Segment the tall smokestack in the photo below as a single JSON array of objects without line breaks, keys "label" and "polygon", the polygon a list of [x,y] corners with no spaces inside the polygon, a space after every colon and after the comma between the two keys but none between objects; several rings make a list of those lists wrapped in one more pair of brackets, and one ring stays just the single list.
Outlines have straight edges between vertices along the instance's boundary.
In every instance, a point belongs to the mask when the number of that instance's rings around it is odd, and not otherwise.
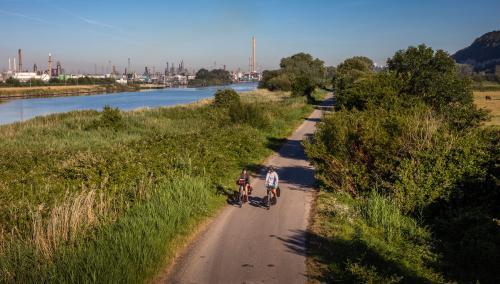
[{"label": "tall smokestack", "polygon": [[250,70],[254,73],[256,73],[256,40],[254,35],[252,38],[252,70]]},{"label": "tall smokestack", "polygon": [[8,59],[8,65],[9,63],[8,68],[9,66],[8,70],[10,73],[11,69],[11,58]]},{"label": "tall smokestack", "polygon": [[52,62],[51,53],[49,53],[48,56],[48,73],[49,77],[51,76],[52,72]]},{"label": "tall smokestack", "polygon": [[22,53],[21,49],[18,49],[18,59],[19,69],[18,67],[19,72],[22,72]]}]

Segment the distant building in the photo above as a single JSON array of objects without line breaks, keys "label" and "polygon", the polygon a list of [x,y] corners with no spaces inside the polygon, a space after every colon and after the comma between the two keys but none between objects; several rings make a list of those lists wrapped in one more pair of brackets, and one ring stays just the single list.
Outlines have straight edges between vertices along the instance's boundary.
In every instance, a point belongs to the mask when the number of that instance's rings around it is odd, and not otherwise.
[{"label": "distant building", "polygon": [[35,72],[15,72],[12,77],[15,79],[19,80],[21,82],[26,82],[30,80],[36,80],[49,81],[50,77],[48,74],[43,74],[39,75]]},{"label": "distant building", "polygon": [[120,78],[116,80],[116,83],[123,84],[127,84],[128,83],[127,79],[121,78]]}]

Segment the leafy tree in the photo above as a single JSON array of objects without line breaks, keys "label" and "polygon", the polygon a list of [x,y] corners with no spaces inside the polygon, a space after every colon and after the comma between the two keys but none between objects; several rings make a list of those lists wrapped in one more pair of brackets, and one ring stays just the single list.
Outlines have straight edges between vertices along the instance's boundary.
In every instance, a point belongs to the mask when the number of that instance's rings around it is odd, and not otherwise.
[{"label": "leafy tree", "polygon": [[344,62],[338,65],[335,76],[333,78],[333,84],[336,91],[341,92],[356,81],[372,74],[373,74],[373,61],[366,57],[361,56],[357,56],[345,60]]},{"label": "leafy tree", "polygon": [[308,99],[312,99],[311,95],[314,90],[316,86],[311,78],[306,76],[299,76],[301,77],[296,77],[292,84],[292,95],[295,96],[299,96],[306,95]]},{"label": "leafy tree", "polygon": [[232,89],[221,89],[223,90],[218,90],[215,94],[214,102],[214,106],[219,107],[229,107],[233,105],[239,105],[240,103],[240,97],[238,93]]},{"label": "leafy tree", "polygon": [[276,77],[282,74],[280,70],[264,70],[262,73],[262,78],[260,82],[259,83],[259,88],[266,88],[272,91],[277,89],[273,89],[269,87],[269,81],[275,77]]},{"label": "leafy tree", "polygon": [[283,71],[285,73],[289,75],[293,82],[296,78],[307,78],[314,84],[318,84],[324,76],[325,72],[324,62],[318,59],[314,59],[310,54],[303,53],[299,53],[282,59],[280,63],[280,67]]},{"label": "leafy tree", "polygon": [[287,74],[281,74],[277,76],[270,79],[266,84],[267,89],[273,91],[277,90],[288,91],[292,90],[292,83],[289,78]]},{"label": "leafy tree", "polygon": [[461,129],[476,125],[481,121],[485,119],[486,115],[483,111],[478,110],[474,104],[470,82],[466,79],[462,78],[457,70],[454,60],[443,50],[434,51],[433,49],[422,44],[417,47],[409,47],[408,49],[399,51],[387,62],[389,70],[396,73],[397,77],[402,80],[404,86],[400,92],[400,95],[420,98],[436,110],[446,116],[456,129]]},{"label": "leafy tree", "polygon": [[12,77],[10,77],[6,79],[5,83],[9,86],[20,86],[21,84],[19,80]]},{"label": "leafy tree", "polygon": [[[310,54],[303,53],[300,53],[281,59],[279,70],[268,71],[264,71],[262,81],[259,86],[274,90],[278,89],[285,90],[289,90],[291,89],[294,95],[304,95],[310,98],[312,92],[316,86],[323,85],[326,70],[324,66],[324,62],[318,59],[314,59]],[[290,81],[290,86],[287,82]]]},{"label": "leafy tree", "polygon": [[229,84],[232,82],[230,74],[228,71],[221,69],[216,69],[208,71],[207,69],[201,68],[196,74],[196,79],[189,81],[189,86],[199,86],[222,85]]}]

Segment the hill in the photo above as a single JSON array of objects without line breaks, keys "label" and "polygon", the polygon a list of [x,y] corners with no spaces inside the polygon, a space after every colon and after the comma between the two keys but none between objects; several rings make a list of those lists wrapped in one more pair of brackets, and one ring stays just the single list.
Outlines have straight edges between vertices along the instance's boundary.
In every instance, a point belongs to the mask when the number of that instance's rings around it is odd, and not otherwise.
[{"label": "hill", "polygon": [[490,73],[495,72],[495,66],[500,64],[500,30],[489,32],[476,39],[470,46],[458,51],[452,56],[456,61],[458,63],[472,65],[477,72],[484,71]]}]

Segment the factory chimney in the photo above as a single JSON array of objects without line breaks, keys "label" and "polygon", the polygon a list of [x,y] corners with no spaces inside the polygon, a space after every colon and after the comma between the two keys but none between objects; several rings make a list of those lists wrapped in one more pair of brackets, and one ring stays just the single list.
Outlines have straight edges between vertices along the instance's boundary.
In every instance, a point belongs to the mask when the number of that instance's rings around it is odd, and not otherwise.
[{"label": "factory chimney", "polygon": [[11,72],[11,58],[8,59],[8,65],[9,63],[8,68],[9,66],[8,71]]},{"label": "factory chimney", "polygon": [[19,72],[22,72],[22,50],[20,49],[18,49],[18,59],[19,69],[18,67]]},{"label": "factory chimney", "polygon": [[252,73],[256,73],[256,40],[254,35],[252,38],[252,69],[251,71]]},{"label": "factory chimney", "polygon": [[52,62],[51,53],[49,53],[48,56],[48,73],[49,77],[51,77],[52,71]]}]

